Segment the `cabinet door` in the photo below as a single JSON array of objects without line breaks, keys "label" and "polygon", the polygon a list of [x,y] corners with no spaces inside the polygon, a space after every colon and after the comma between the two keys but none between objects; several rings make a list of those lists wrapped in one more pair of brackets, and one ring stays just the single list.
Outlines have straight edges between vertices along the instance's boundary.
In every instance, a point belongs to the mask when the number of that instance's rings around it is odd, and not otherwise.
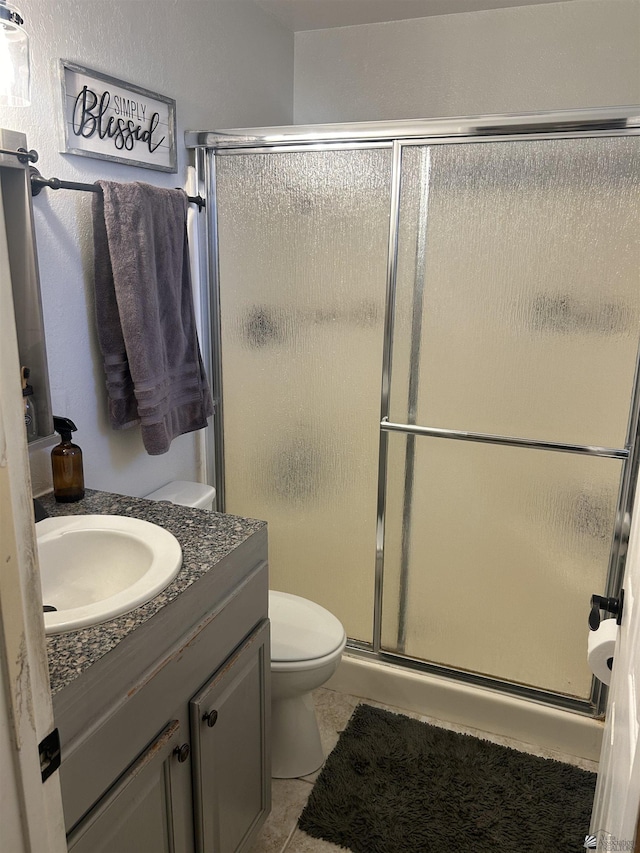
[{"label": "cabinet door", "polygon": [[181,744],[179,721],[173,720],[114,786],[68,836],[68,849],[74,853],[162,853],[184,853],[184,833],[175,823],[183,819],[180,809],[174,809],[174,803],[180,795],[176,777],[178,757],[173,753]]},{"label": "cabinet door", "polygon": [[191,730],[193,751],[194,795],[196,830],[196,846],[199,853],[234,853],[248,849],[270,809],[270,755],[267,737],[270,721],[270,668],[269,623],[265,622],[223,665],[190,703]]}]

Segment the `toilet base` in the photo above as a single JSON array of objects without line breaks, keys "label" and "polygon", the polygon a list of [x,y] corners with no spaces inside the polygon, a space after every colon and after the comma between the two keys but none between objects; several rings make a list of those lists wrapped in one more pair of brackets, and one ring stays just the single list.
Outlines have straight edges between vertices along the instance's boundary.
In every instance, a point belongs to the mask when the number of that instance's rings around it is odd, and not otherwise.
[{"label": "toilet base", "polygon": [[307,775],[319,769],[325,760],[311,692],[310,693],[277,699],[272,698],[272,778],[294,778]]}]

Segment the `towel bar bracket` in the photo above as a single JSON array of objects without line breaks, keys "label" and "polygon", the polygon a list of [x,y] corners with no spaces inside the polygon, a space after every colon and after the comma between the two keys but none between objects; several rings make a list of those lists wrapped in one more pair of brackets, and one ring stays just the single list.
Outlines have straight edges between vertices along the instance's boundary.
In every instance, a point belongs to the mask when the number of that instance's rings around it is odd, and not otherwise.
[{"label": "towel bar bracket", "polygon": [[38,152],[33,149],[28,151],[22,147],[15,150],[0,148],[0,154],[15,155],[19,162],[24,164],[28,162],[37,162],[38,158]]}]

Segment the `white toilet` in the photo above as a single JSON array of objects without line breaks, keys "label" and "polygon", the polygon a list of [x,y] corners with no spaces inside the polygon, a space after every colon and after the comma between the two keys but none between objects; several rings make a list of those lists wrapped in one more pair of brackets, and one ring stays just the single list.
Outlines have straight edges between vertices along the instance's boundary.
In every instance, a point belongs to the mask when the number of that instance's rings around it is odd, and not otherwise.
[{"label": "white toilet", "polygon": [[347,639],[343,626],[335,616],[318,604],[292,594],[269,591],[269,613],[271,624],[272,722],[272,775],[277,778],[293,778],[310,774],[322,765],[324,757],[311,691],[323,685],[334,673],[340,661]]},{"label": "white toilet", "polygon": [[[319,605],[301,597],[282,592],[269,591],[269,614],[271,625],[272,718],[272,775],[277,778],[293,778],[310,774],[322,765],[324,758],[311,692],[326,682],[335,671],[340,661],[347,639],[343,626],[335,616]],[[183,481],[174,481],[147,495],[148,499],[211,510],[216,490],[208,485]]]},{"label": "white toilet", "polygon": [[200,509],[212,510],[216,492],[215,488],[205,484],[186,481],[173,481],[160,488],[146,495],[147,500],[166,501],[176,504]]}]

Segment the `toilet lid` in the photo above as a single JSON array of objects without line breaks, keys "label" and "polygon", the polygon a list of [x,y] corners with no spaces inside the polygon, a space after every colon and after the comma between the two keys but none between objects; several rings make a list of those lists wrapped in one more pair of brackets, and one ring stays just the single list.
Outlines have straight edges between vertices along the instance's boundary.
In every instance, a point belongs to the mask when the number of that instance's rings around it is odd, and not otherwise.
[{"label": "toilet lid", "polygon": [[312,660],[331,654],[344,642],[345,634],[343,626],[335,616],[316,603],[295,595],[274,591],[269,591],[269,615],[271,622],[271,660],[278,661]]}]

